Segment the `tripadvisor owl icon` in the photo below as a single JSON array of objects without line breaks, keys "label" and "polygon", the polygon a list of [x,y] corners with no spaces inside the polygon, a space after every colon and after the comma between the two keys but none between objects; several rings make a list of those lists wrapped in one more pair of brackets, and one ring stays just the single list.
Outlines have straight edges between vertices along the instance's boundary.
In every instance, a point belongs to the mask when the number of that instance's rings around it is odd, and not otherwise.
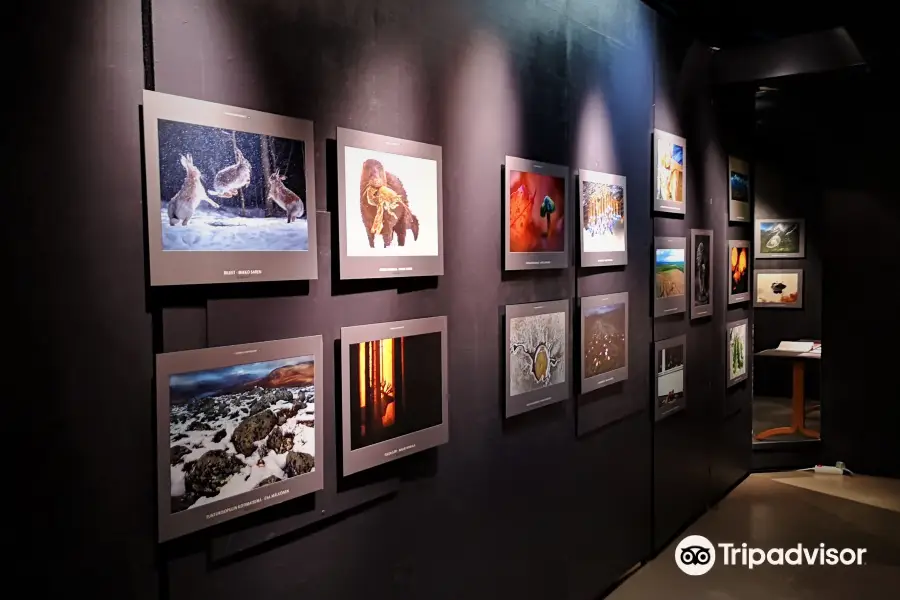
[{"label": "tripadvisor owl icon", "polygon": [[685,573],[692,576],[704,575],[711,570],[715,563],[716,554],[714,545],[707,538],[697,535],[691,535],[683,539],[675,549],[675,560],[678,567]]}]

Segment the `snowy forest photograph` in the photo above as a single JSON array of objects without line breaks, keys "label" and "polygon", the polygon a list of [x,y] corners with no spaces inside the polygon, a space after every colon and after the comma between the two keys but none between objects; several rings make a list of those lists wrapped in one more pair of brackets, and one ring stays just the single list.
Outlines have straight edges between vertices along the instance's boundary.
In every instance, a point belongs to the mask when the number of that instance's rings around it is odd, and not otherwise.
[{"label": "snowy forest photograph", "polygon": [[315,467],[315,361],[313,356],[303,356],[172,375],[169,379],[170,412],[169,423],[171,510],[175,513],[221,500],[313,471]]},{"label": "snowy forest photograph", "polygon": [[351,344],[349,356],[350,399],[350,446],[352,451],[439,425],[443,418],[443,369],[442,334],[438,332]]},{"label": "snowy forest photograph", "polygon": [[174,121],[158,119],[162,238],[163,251],[308,251],[306,200],[305,145],[302,141]]}]

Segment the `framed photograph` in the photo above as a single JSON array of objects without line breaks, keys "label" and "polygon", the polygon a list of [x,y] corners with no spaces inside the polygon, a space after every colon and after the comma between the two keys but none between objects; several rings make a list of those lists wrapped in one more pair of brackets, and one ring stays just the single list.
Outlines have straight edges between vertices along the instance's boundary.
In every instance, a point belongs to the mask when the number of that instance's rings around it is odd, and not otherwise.
[{"label": "framed photograph", "polygon": [[568,398],[567,367],[570,313],[568,300],[555,301],[505,306],[505,323],[507,358],[505,416],[509,418]]},{"label": "framed photograph", "polygon": [[626,177],[580,169],[579,174],[580,193],[581,255],[581,267],[601,267],[627,264]]},{"label": "framed photograph", "polygon": [[150,281],[152,286],[308,279],[317,279],[314,161],[314,131],[312,122],[144,90],[143,103]]},{"label": "framed photograph", "polygon": [[765,259],[805,258],[805,219],[757,219],[754,233],[755,239],[755,259]]},{"label": "framed photograph", "polygon": [[694,319],[708,316],[713,314],[713,250],[714,234],[712,230],[697,230],[691,229],[691,242],[693,267],[691,273],[692,289],[690,318]]},{"label": "framed photograph", "polygon": [[323,343],[321,335],[268,342],[167,353],[156,356],[159,541],[166,541],[323,488],[324,454],[322,388]]},{"label": "framed photograph", "polygon": [[584,394],[628,378],[628,292],[581,298],[581,344],[582,370],[581,393]]},{"label": "framed photograph", "polygon": [[505,160],[505,178],[506,190],[504,214],[505,252],[504,269],[511,270],[551,269],[570,267],[567,216],[568,183],[570,176],[569,167],[554,165],[507,156]]},{"label": "framed photograph", "polygon": [[803,269],[757,269],[755,273],[754,296],[753,307],[790,308],[803,308]]},{"label": "framed photograph", "polygon": [[337,128],[340,247],[340,279],[362,279],[443,275],[442,162],[442,147],[347,129]]},{"label": "framed photograph", "polygon": [[654,211],[675,214],[686,214],[686,139],[654,128]]},{"label": "framed photograph", "polygon": [[726,387],[730,387],[748,378],[749,356],[749,319],[744,319],[727,323],[727,360]]},{"label": "framed photograph", "polygon": [[728,259],[727,263],[728,267],[729,286],[728,305],[747,301],[750,299],[749,276],[749,241],[743,240],[729,240],[728,245]]},{"label": "framed photograph", "polygon": [[685,312],[686,308],[686,265],[685,261],[686,245],[685,238],[656,237],[654,253],[655,257],[654,284],[654,317],[660,317]]},{"label": "framed photograph", "polygon": [[349,475],[449,442],[447,331],[447,317],[434,317],[404,321],[341,328],[343,475]]},{"label": "framed photograph", "polygon": [[735,157],[729,156],[729,221],[736,222],[749,222],[751,213],[750,200],[750,173],[749,164],[745,161]]},{"label": "framed photograph", "polygon": [[656,375],[655,398],[655,421],[659,421],[685,408],[686,404],[685,384],[686,350],[686,336],[683,335],[655,343],[655,369]]}]

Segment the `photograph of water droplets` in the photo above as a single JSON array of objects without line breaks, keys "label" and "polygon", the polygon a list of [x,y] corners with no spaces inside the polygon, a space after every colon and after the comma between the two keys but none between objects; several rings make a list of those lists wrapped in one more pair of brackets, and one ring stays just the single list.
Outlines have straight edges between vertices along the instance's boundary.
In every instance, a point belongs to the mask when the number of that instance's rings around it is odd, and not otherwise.
[{"label": "photograph of water droplets", "polygon": [[308,251],[306,200],[305,145],[302,141],[160,119],[158,123],[162,246],[164,251]]},{"label": "photograph of water droplets", "polygon": [[509,347],[509,357],[510,397],[565,382],[566,314],[562,312],[510,318]]}]

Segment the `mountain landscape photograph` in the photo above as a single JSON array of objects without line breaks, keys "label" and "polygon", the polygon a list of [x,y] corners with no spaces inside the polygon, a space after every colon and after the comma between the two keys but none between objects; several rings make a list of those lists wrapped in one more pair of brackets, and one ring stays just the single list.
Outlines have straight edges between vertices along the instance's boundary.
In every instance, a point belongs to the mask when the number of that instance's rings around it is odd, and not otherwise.
[{"label": "mountain landscape photograph", "polygon": [[175,513],[220,500],[313,471],[315,467],[315,362],[313,356],[303,356],[172,375],[169,379],[170,413],[169,417],[171,512]]}]

